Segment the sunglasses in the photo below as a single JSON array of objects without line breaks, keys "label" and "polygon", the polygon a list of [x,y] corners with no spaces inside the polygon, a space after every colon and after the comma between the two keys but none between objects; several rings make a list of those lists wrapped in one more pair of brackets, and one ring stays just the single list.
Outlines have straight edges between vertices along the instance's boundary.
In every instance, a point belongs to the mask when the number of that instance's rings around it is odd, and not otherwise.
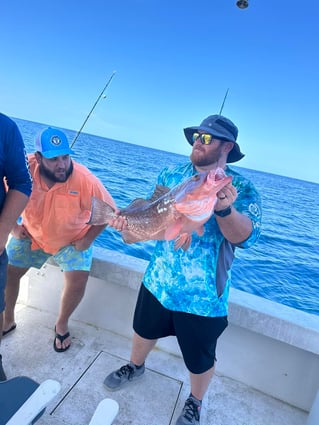
[{"label": "sunglasses", "polygon": [[214,140],[213,136],[211,134],[205,133],[200,134],[200,133],[195,132],[194,134],[193,132],[192,139],[193,143],[199,138],[201,142],[201,144],[206,145],[210,145]]}]

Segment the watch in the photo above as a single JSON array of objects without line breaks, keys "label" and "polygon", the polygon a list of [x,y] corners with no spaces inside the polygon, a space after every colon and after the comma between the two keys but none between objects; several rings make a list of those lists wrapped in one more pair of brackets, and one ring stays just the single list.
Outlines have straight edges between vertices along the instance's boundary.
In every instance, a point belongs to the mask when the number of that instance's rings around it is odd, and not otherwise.
[{"label": "watch", "polygon": [[232,208],[231,210],[231,206],[228,206],[228,207],[222,210],[216,211],[214,211],[214,214],[220,217],[225,217],[231,214]]}]

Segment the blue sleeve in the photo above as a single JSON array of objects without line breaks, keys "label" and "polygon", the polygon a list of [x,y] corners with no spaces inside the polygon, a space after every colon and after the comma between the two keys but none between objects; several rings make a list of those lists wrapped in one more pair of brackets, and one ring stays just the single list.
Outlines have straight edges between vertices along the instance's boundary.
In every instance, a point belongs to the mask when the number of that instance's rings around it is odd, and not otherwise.
[{"label": "blue sleeve", "polygon": [[236,244],[237,247],[242,248],[248,248],[252,246],[258,239],[260,235],[261,229],[262,209],[261,204],[261,200],[260,196],[258,192],[254,186],[250,181],[239,175],[235,175],[233,178],[233,185],[237,188],[238,196],[233,206],[241,213],[247,215],[251,219],[252,223],[252,231],[248,238],[244,241],[239,244]]},{"label": "blue sleeve", "polygon": [[168,167],[164,167],[166,168],[162,169],[160,173],[157,178],[157,184],[159,185],[166,186],[167,184],[166,179],[167,181],[167,175],[171,173],[171,171]]},{"label": "blue sleeve", "polygon": [[28,161],[24,144],[21,134],[15,122],[6,117],[2,116],[0,118],[1,129],[0,138],[1,142],[0,155],[0,167],[1,177],[6,179],[6,182],[9,189],[13,189],[21,192],[28,196],[30,196],[32,189],[32,179],[29,168]]},{"label": "blue sleeve", "polygon": [[156,182],[151,189],[148,194],[147,199],[150,199],[155,191],[156,190],[156,186],[159,185],[163,186],[167,186],[167,184],[165,180],[165,177],[169,170],[167,169],[169,168],[164,168],[160,173],[157,178],[157,180]]}]

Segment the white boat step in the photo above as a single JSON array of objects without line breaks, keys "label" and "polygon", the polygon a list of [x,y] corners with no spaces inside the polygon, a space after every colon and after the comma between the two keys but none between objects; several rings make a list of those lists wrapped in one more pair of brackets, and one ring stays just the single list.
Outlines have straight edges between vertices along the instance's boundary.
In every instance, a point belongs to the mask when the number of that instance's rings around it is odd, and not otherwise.
[{"label": "white boat step", "polygon": [[101,401],[98,405],[90,422],[89,425],[111,425],[113,422],[118,413],[119,409],[119,405],[118,404],[115,400],[108,398],[106,398]]}]

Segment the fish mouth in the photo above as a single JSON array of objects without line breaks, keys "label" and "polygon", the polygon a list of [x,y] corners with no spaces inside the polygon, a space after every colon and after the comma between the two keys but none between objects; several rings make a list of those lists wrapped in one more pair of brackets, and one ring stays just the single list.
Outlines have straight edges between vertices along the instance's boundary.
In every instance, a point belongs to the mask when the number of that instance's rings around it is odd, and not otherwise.
[{"label": "fish mouth", "polygon": [[219,167],[220,168],[217,168],[214,174],[214,178],[216,181],[221,180],[226,177],[226,175],[223,169]]},{"label": "fish mouth", "polygon": [[211,184],[215,182],[223,180],[226,176],[226,175],[223,169],[219,167],[215,170],[210,170],[207,174],[206,178],[204,179],[208,182],[207,183]]}]

